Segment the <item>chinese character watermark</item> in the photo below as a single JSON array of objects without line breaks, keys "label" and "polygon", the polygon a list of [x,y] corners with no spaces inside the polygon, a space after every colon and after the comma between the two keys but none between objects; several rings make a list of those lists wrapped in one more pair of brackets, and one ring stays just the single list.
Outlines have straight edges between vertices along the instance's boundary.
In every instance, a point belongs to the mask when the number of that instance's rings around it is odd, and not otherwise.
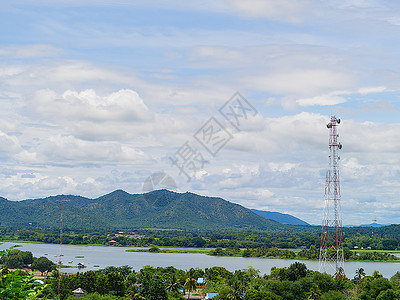
[{"label": "chinese character watermark", "polygon": [[[219,152],[234,138],[233,132],[240,132],[245,122],[256,116],[258,112],[251,103],[237,91],[228,101],[218,109],[219,114],[210,117],[193,135],[194,141],[188,140],[179,147],[172,155],[168,157],[171,166],[177,168],[179,172],[179,176],[184,176],[188,183],[204,170],[205,165],[209,158],[216,157]],[[143,193],[146,201],[155,207],[164,206],[166,202],[157,198],[151,191],[158,189],[164,189],[175,190],[177,186],[176,182],[171,176],[164,172],[157,172],[149,176],[145,181],[143,185]],[[228,127],[223,125],[228,123]]]},{"label": "chinese character watermark", "polygon": [[259,112],[252,106],[250,102],[245,99],[238,91],[218,110],[221,114],[233,127],[239,131],[241,126],[241,121],[246,121],[251,117],[255,117]]},{"label": "chinese character watermark", "polygon": [[[208,152],[204,155],[200,150],[193,146],[187,141],[175,152],[173,157],[169,157],[172,166],[177,167],[179,171],[179,176],[184,175],[188,183],[200,171],[204,169],[204,166],[207,161],[205,158],[207,153],[214,157],[235,137],[223,124],[216,116],[212,116],[205,122],[193,136],[199,145]],[[251,104],[248,100],[243,97],[239,92],[236,92],[218,111],[231,126],[237,131],[241,131],[241,126],[251,118],[256,116],[258,112]]]},{"label": "chinese character watermark", "polygon": [[152,191],[160,189],[177,190],[177,185],[173,177],[164,172],[158,172],[150,175],[145,181],[142,188],[143,195],[146,201],[154,207],[165,206],[167,203],[161,199],[160,199],[151,193]]}]

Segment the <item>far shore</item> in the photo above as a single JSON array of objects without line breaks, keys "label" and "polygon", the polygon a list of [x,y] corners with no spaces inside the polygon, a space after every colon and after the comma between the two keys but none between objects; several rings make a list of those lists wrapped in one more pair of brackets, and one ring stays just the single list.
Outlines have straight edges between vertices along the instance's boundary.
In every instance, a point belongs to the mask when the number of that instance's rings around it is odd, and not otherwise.
[{"label": "far shore", "polygon": [[[214,250],[209,248],[184,248],[164,249],[164,246],[157,251],[149,251],[151,248],[146,247],[142,249],[128,249],[124,251],[129,252],[144,252],[153,253],[158,254],[156,253],[187,254],[203,254],[210,255],[210,250]],[[250,257],[253,258],[274,259],[303,260],[314,261],[318,261],[318,259],[313,259],[300,257],[292,258],[279,257],[269,256],[261,256],[259,257]],[[344,261],[353,262],[377,262],[400,263],[400,259],[398,260],[357,260],[349,259]],[[400,251],[390,250],[351,250],[357,252],[374,252],[374,251],[382,253],[397,253]],[[221,257],[239,257],[248,258],[242,256],[241,253],[238,253],[233,255],[221,255]]]}]

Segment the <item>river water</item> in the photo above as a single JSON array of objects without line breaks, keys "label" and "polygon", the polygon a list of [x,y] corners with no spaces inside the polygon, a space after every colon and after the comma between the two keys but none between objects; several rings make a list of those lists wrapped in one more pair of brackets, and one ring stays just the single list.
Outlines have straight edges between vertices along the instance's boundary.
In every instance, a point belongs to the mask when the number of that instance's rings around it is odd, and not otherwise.
[{"label": "river water", "polygon": [[[63,245],[61,249],[63,265],[75,266],[72,268],[65,268],[61,270],[64,272],[78,272],[77,263],[83,263],[88,267],[83,270],[95,270],[111,266],[119,266],[128,265],[137,271],[147,265],[158,267],[162,267],[173,266],[179,269],[187,270],[193,267],[203,269],[218,266],[224,267],[230,271],[244,269],[250,266],[256,269],[260,270],[261,274],[269,274],[272,267],[287,267],[295,261],[299,261],[306,264],[307,268],[313,270],[318,270],[318,261],[276,259],[210,256],[205,254],[185,254],[163,253],[133,252],[126,252],[127,249],[136,249],[132,247],[116,247],[73,245]],[[358,268],[363,268],[367,275],[371,275],[374,270],[378,270],[384,277],[389,278],[400,270],[400,263],[370,262],[361,262],[345,262],[345,273],[349,278],[353,278]],[[60,252],[60,246],[52,244],[10,243],[5,243],[0,246],[0,250],[6,249],[14,245],[19,245],[19,249],[23,251],[31,251],[35,257],[39,257],[44,256],[53,261],[58,263]]]}]

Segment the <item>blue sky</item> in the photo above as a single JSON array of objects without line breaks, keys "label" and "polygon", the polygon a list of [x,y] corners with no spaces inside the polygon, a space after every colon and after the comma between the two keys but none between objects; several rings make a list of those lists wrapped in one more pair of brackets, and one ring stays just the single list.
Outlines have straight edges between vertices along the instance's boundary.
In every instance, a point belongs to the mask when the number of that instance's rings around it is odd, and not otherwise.
[{"label": "blue sky", "polygon": [[[142,193],[144,181],[153,173],[164,172],[175,180],[179,192],[190,191],[204,195],[219,196],[247,207],[289,213],[316,225],[320,223],[324,201],[324,175],[328,160],[328,131],[325,126],[331,113],[340,117],[342,201],[344,224],[387,223],[399,223],[400,134],[399,113],[400,52],[398,38],[400,31],[400,5],[395,1],[370,1],[356,0],[323,2],[310,0],[142,1],[24,1],[1,3],[0,25],[0,195],[15,200],[61,194],[78,194],[89,197],[96,197],[120,188],[132,193]],[[219,111],[236,92],[240,92],[252,108],[240,121],[240,128],[233,126]],[[198,140],[205,137],[205,126],[213,116],[228,138],[210,153]],[[190,180],[170,160],[183,152],[197,158],[196,167],[191,169]]]}]

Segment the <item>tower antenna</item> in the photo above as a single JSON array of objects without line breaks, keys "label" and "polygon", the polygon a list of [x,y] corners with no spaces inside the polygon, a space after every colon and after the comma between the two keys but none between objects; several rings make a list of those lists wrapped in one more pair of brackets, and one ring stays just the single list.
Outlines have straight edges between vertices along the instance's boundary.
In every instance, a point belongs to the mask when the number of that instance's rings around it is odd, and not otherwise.
[{"label": "tower antenna", "polygon": [[340,119],[333,116],[331,116],[330,122],[326,125],[329,130],[329,151],[330,149],[328,167],[326,171],[325,196],[325,202],[323,215],[319,263],[319,271],[325,273],[330,272],[334,272],[336,278],[341,279],[345,278],[344,269],[343,236],[341,212],[340,176],[339,175],[339,161],[338,150],[342,149],[342,144],[338,140],[338,136],[337,127],[340,123]]}]

